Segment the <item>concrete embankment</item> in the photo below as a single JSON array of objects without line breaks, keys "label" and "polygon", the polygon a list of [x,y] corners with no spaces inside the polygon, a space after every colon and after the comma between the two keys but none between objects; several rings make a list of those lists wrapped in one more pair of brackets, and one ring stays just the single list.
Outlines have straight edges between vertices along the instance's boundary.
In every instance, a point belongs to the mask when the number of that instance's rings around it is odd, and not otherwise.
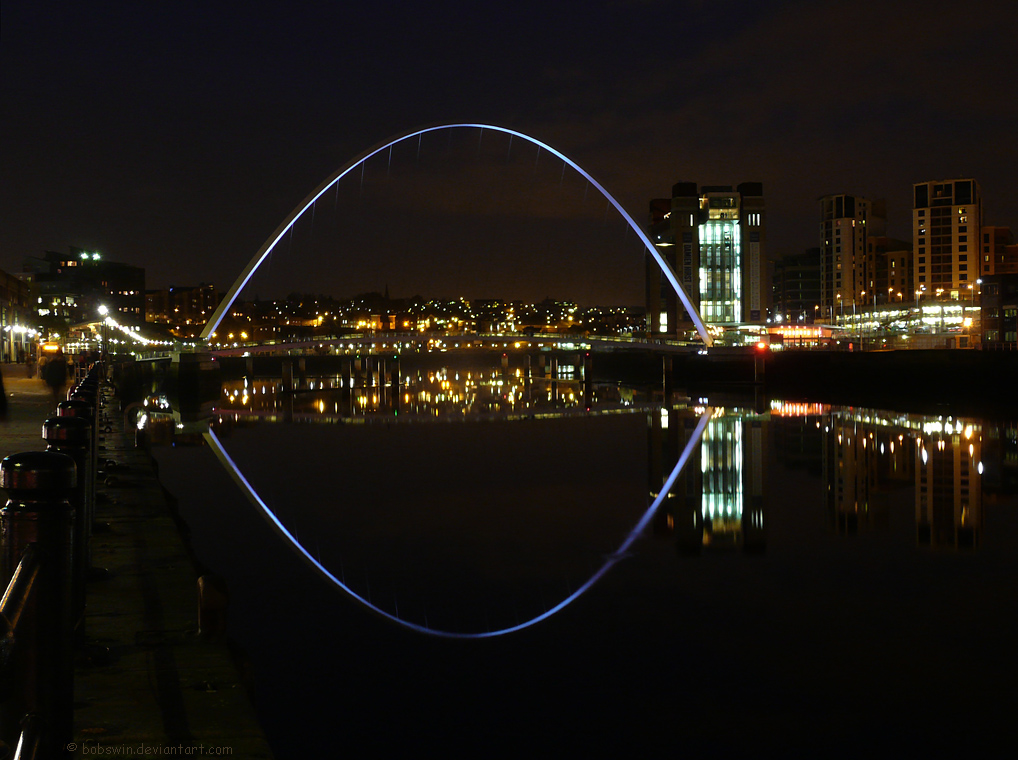
[{"label": "concrete embankment", "polygon": [[[272,757],[227,643],[198,636],[198,570],[194,564],[169,497],[158,481],[154,460],[145,450],[135,448],[133,438],[117,430],[118,414],[111,412],[112,431],[100,436],[100,458],[114,463],[108,470],[110,485],[100,484],[96,515],[97,528],[91,540],[94,573],[87,585],[85,637],[76,654],[73,756],[104,754],[184,754],[261,758]],[[53,396],[41,381],[9,375],[4,376],[9,406],[6,422],[0,427],[0,454],[45,449],[40,435],[43,421],[54,413]]]}]

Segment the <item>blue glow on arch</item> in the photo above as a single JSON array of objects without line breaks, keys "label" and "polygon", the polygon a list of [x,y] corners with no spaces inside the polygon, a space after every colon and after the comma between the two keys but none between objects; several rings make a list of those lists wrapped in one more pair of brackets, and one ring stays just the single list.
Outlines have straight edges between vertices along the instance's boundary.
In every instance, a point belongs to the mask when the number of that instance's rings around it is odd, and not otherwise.
[{"label": "blue glow on arch", "polygon": [[320,197],[354,169],[372,157],[401,142],[435,131],[459,128],[472,128],[495,131],[521,138],[555,155],[587,179],[619,212],[637,235],[656,262],[692,318],[698,333],[707,346],[712,345],[712,340],[698,311],[692,303],[671,267],[661,256],[656,247],[641,227],[612,195],[586,171],[561,152],[537,139],[518,131],[493,125],[469,123],[457,123],[432,126],[417,130],[384,142],[360,154],[326,180],[299,204],[256,254],[229,291],[201,333],[200,338],[207,341],[254,273],[292,226]]},{"label": "blue glow on arch", "polygon": [[630,547],[642,534],[669,493],[692,453],[698,446],[713,412],[709,406],[701,416],[696,427],[686,444],[675,466],[664,483],[658,495],[617,549],[585,583],[550,609],[526,621],[505,628],[481,632],[458,632],[435,629],[399,617],[375,605],[349,587],[316,559],[283,524],[240,471],[211,429],[202,434],[205,440],[246,496],[261,509],[272,525],[311,566],[357,602],[388,620],[416,632],[437,637],[456,639],[479,639],[492,638],[522,630],[537,624],[559,612],[586,592],[618,562],[625,557]]}]

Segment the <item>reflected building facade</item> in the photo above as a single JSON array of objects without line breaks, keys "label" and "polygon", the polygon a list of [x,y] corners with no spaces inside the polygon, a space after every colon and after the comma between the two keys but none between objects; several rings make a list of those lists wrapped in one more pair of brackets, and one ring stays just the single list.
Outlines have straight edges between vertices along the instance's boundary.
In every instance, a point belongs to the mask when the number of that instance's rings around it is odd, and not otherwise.
[{"label": "reflected building facade", "polygon": [[889,513],[886,501],[879,494],[910,487],[913,479],[912,436],[888,427],[872,423],[872,418],[834,413],[825,420],[826,434],[823,439],[823,458],[826,507],[833,527],[838,533],[850,535],[871,530],[885,530],[889,524]]},{"label": "reflected building facade", "polygon": [[836,533],[850,534],[889,529],[888,499],[881,497],[887,491],[914,488],[914,517],[916,541],[919,545],[952,549],[974,548],[980,545],[983,526],[983,424],[951,418],[899,414],[872,410],[854,409],[832,412],[824,420],[823,456],[826,505]]},{"label": "reflected building facade", "polygon": [[[656,519],[655,533],[660,536],[673,536],[679,554],[695,556],[705,549],[739,549],[748,553],[764,552],[766,545],[764,497],[765,488],[764,463],[765,427],[767,416],[736,409],[718,409],[708,423],[699,445],[677,480]],[[678,414],[666,408],[649,420],[649,484],[652,499],[656,497],[664,481],[696,426],[697,419],[688,413]]]},{"label": "reflected building facade", "polygon": [[983,522],[981,478],[983,471],[981,426],[948,420],[945,424],[930,422],[924,426],[924,433],[916,444],[916,511],[917,539],[920,544],[948,548],[970,548],[978,546],[981,540]]}]

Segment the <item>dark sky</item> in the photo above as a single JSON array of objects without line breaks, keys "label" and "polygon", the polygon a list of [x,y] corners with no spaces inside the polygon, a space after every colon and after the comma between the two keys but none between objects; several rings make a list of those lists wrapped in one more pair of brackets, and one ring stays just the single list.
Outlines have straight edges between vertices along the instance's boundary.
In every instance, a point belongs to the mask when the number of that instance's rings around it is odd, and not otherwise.
[{"label": "dark sky", "polygon": [[[652,197],[666,197],[677,180],[712,184],[763,181],[769,210],[769,255],[773,258],[816,245],[819,195],[844,191],[888,200],[891,234],[908,237],[912,182],[974,176],[983,186],[986,223],[1018,227],[1018,86],[1013,52],[1018,16],[1011,2],[928,3],[688,2],[625,1],[577,2],[144,3],[3,0],[2,6],[2,124],[0,154],[0,269],[20,271],[23,256],[80,245],[146,268],[149,288],[211,280],[225,289],[290,210],[327,176],[365,148],[426,123],[487,122],[520,130],[557,147],[594,175],[641,222]],[[345,294],[389,286],[393,295],[554,296],[617,304],[642,301],[642,258],[634,236],[551,157],[477,133],[432,142],[366,168],[366,183],[342,188],[327,223],[324,207],[256,283],[265,293],[281,288]],[[365,228],[348,232],[344,218]]]}]

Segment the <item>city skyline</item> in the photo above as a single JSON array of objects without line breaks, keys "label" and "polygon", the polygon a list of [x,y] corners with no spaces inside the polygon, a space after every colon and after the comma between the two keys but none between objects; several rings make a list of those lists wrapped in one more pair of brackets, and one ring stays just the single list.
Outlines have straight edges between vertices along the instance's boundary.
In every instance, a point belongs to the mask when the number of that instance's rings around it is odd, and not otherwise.
[{"label": "city skyline", "polygon": [[[913,2],[892,17],[863,4],[847,19],[835,8],[800,3],[734,4],[717,11],[700,3],[606,3],[593,7],[519,5],[513,13],[452,3],[440,8],[408,8],[395,21],[381,9],[289,9],[286,18],[268,8],[219,4],[194,16],[182,8],[142,9],[116,4],[97,9],[56,2],[43,8],[17,1],[3,6],[3,129],[0,268],[16,273],[24,256],[77,245],[147,269],[152,285],[192,284],[194,271],[225,288],[294,205],[335,168],[380,139],[428,123],[464,119],[514,127],[559,148],[603,183],[638,221],[644,221],[648,199],[663,196],[677,179],[719,184],[760,181],[768,197],[770,259],[816,246],[819,197],[837,192],[887,200],[888,235],[909,238],[913,183],[973,176],[983,188],[985,223],[1018,228],[1014,186],[1016,102],[1013,83],[993,56],[1005,45],[1010,11],[996,3],[972,3],[963,14],[947,14]],[[558,255],[573,234],[569,216],[551,233],[549,219],[517,231],[513,212],[499,208],[507,250],[527,252],[538,263]],[[493,273],[508,284],[595,302],[640,301],[597,294],[605,281],[620,281],[615,271],[576,285],[588,295],[563,293],[556,282],[572,282],[570,266],[522,282],[523,265]],[[399,280],[433,275],[396,254],[389,272],[361,269],[340,258],[335,268],[364,280],[355,290],[390,288],[399,295],[438,290],[429,283],[407,288]],[[486,229],[482,222],[472,242],[456,241],[449,259],[442,251],[427,253],[451,293],[465,292],[485,273],[463,266]],[[593,272],[608,268],[612,254],[584,241]],[[646,36],[647,27],[673,21],[681,36]],[[502,200],[513,198],[514,174],[487,180],[507,186]]]}]

